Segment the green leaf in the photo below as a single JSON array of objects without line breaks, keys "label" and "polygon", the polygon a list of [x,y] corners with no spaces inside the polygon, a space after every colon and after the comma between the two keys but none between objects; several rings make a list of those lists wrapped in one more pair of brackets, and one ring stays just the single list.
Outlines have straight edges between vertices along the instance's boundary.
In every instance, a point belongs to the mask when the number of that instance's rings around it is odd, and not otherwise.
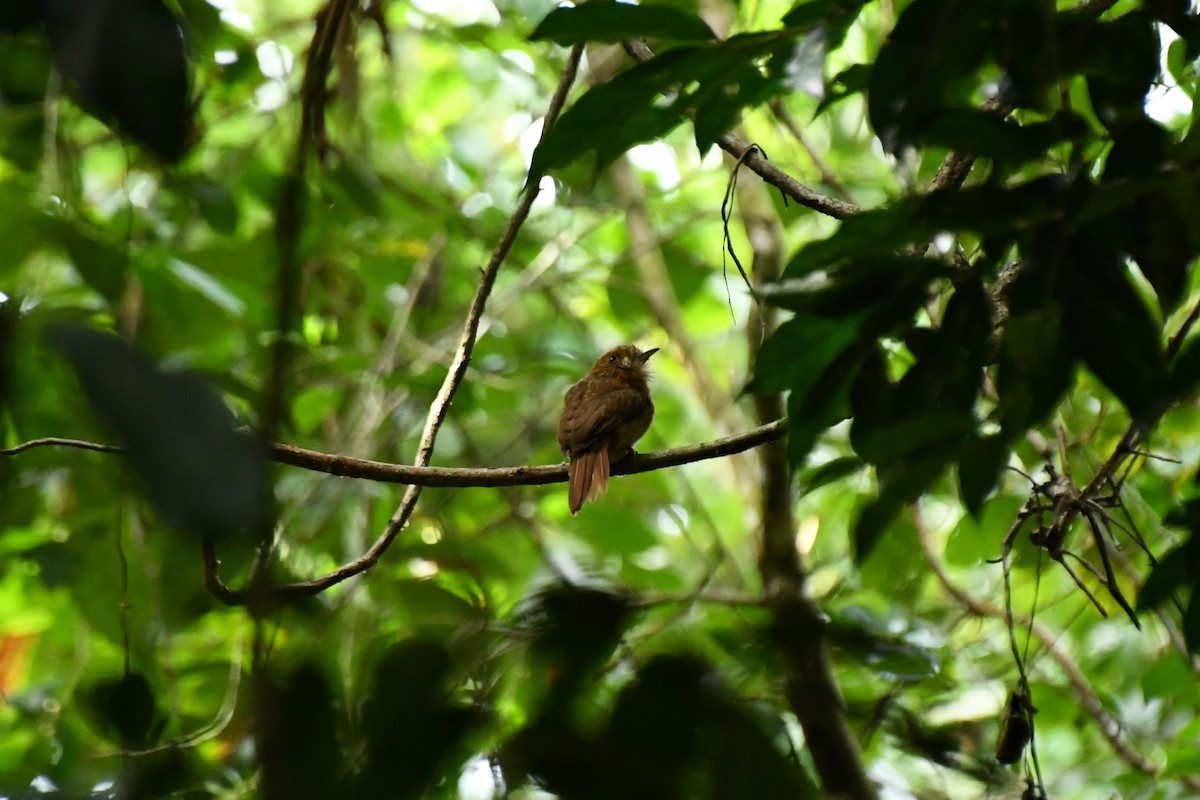
[{"label": "green leaf", "polygon": [[824,94],[813,116],[819,115],[835,103],[856,94],[865,92],[870,80],[871,66],[867,64],[855,64],[846,68],[827,81]]},{"label": "green leaf", "polygon": [[[742,103],[757,103],[764,99],[762,77],[756,65],[760,58],[789,45],[794,34],[785,31],[736,35],[716,44],[675,48],[623,72],[607,82],[588,91],[565,111],[534,153],[530,173],[537,175],[561,168],[584,156],[593,155],[599,170],[634,145],[661,137],[704,105],[707,119],[701,121],[697,137],[701,147],[724,131],[716,129],[734,118]],[[725,108],[713,106],[710,99],[725,94]]]},{"label": "green leaf", "polygon": [[944,470],[947,463],[946,453],[894,465],[880,476],[880,487],[878,496],[865,507],[856,522],[853,532],[854,556],[857,563],[864,561],[871,553],[882,535],[901,510],[924,494]]},{"label": "green leaf", "polygon": [[1122,402],[1134,419],[1147,420],[1155,418],[1168,401],[1169,375],[1160,339],[1161,330],[1132,286],[1125,266],[1118,254],[1097,247],[1090,236],[1078,235],[1068,241],[1057,277],[1055,292],[1063,310],[1064,329],[1075,350],[1091,370]]},{"label": "green leaf", "polygon": [[977,566],[999,555],[1002,540],[1019,514],[1024,501],[1021,497],[1005,494],[999,494],[986,502],[980,515],[963,515],[947,538],[944,553],[947,563],[959,566]]},{"label": "green leaf", "polygon": [[912,682],[933,677],[940,671],[941,661],[935,652],[912,643],[893,631],[888,621],[861,606],[851,606],[831,615],[828,631],[830,642],[840,650],[869,665],[875,671],[894,681]]},{"label": "green leaf", "polygon": [[707,41],[717,38],[705,22],[696,16],[670,6],[653,4],[635,5],[623,2],[605,2],[601,0],[570,7],[560,7],[553,10],[539,23],[529,38],[533,41],[547,40],[566,45],[582,42],[619,42],[626,39],[641,38],[681,41]]},{"label": "green leaf", "polygon": [[805,494],[816,490],[822,487],[836,482],[856,473],[866,466],[865,462],[857,456],[844,456],[827,461],[804,472],[798,477],[797,482]]},{"label": "green leaf", "polygon": [[840,319],[804,314],[798,314],[778,327],[762,344],[755,361],[753,376],[745,391],[754,394],[790,391],[803,396],[841,353],[859,338],[860,326],[865,318],[864,314],[853,315]]},{"label": "green leaf", "polygon": [[[1074,357],[1065,343],[1059,304],[1048,298],[1041,298],[1042,306],[1028,311],[1016,306],[1004,327],[996,374],[998,401],[995,415],[999,421],[1005,438],[1013,442],[1030,427],[1045,419],[1074,380]],[[1034,266],[1027,265],[1029,272],[1015,279],[1019,283],[1037,283]],[[1020,293],[1023,289],[1016,285],[1015,292]]]},{"label": "green leaf", "polygon": [[62,222],[55,226],[59,238],[80,277],[103,297],[113,307],[119,307],[129,266],[129,260],[125,253],[102,239],[97,234],[78,225]]},{"label": "green leaf", "polygon": [[71,364],[92,407],[128,450],[127,458],[144,485],[150,499],[166,519],[182,529],[205,535],[224,536],[251,530],[259,535],[270,514],[270,489],[266,457],[252,437],[237,430],[234,417],[219,398],[201,379],[189,373],[164,371],[130,345],[116,337],[84,328],[60,326],[47,331],[51,344],[63,353]]}]

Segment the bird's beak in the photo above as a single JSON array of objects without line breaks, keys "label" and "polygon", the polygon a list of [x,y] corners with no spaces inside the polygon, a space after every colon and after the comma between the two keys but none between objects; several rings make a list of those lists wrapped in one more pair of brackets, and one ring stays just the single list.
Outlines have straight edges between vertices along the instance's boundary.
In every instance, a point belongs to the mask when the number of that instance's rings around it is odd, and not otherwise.
[{"label": "bird's beak", "polygon": [[637,359],[639,362],[644,363],[654,354],[659,351],[659,348],[653,348],[642,352],[638,354]]}]

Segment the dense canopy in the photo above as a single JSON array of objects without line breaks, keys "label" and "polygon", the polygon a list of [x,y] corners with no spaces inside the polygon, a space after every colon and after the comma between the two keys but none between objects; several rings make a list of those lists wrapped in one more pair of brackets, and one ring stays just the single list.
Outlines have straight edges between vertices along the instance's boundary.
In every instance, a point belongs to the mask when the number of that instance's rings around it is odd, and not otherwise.
[{"label": "dense canopy", "polygon": [[[0,796],[158,798],[1183,798],[1200,796],[1200,276],[1200,143],[1194,99],[1200,67],[1200,15],[1189,0],[673,0],[556,6],[548,0],[54,0],[0,8]],[[564,392],[611,346],[650,347],[654,422],[599,498],[572,515],[556,433]]]}]

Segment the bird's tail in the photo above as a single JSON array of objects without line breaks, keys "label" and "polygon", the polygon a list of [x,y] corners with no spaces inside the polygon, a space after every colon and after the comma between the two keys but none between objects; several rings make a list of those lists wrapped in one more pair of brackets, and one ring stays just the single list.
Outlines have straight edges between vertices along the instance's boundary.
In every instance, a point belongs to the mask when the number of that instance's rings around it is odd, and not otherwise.
[{"label": "bird's tail", "polygon": [[586,451],[572,458],[569,465],[569,508],[572,515],[576,514],[583,505],[606,491],[610,470],[609,458],[607,448],[602,447],[594,450]]}]

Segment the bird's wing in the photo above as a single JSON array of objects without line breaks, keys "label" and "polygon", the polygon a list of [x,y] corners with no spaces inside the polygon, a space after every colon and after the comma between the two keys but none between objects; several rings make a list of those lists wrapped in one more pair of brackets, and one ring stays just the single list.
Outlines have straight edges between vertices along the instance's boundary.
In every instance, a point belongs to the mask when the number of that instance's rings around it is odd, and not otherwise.
[{"label": "bird's wing", "polygon": [[618,426],[645,413],[651,404],[648,394],[636,388],[614,381],[606,381],[603,385],[595,386],[587,393],[590,397],[572,396],[575,386],[567,395],[564,413],[560,421],[558,438],[562,448],[574,452],[586,450],[608,437]]}]

